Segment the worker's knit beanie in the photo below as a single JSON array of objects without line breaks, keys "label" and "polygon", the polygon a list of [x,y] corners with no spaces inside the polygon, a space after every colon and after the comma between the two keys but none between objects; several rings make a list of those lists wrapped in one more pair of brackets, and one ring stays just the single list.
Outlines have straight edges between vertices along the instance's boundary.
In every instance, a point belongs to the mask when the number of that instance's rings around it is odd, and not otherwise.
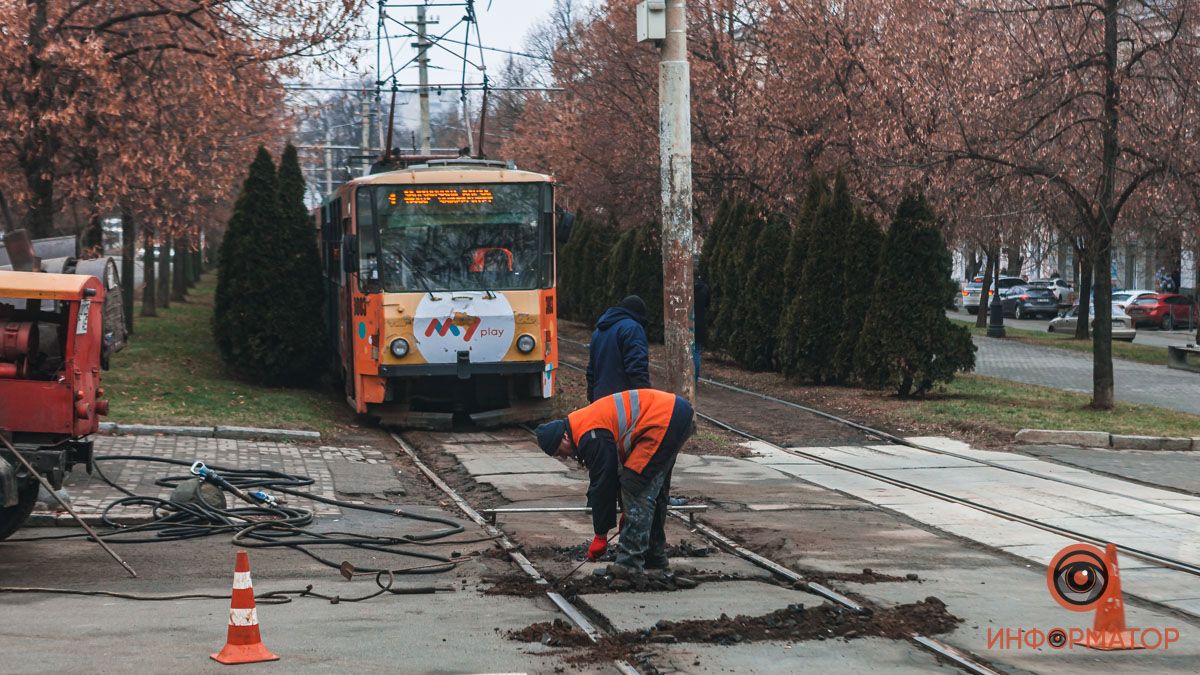
[{"label": "worker's knit beanie", "polygon": [[636,295],[629,295],[620,302],[619,306],[633,313],[639,317],[646,317],[647,308],[643,299]]},{"label": "worker's knit beanie", "polygon": [[566,431],[567,423],[566,419],[559,419],[544,423],[537,427],[535,432],[539,447],[548,455],[554,455],[559,447],[562,439]]}]

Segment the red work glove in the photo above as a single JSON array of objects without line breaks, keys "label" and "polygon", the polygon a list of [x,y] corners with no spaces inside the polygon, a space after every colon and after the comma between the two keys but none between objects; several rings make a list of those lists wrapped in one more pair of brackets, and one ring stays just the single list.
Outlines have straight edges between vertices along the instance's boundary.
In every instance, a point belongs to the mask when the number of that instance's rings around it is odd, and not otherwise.
[{"label": "red work glove", "polygon": [[595,561],[607,551],[607,540],[605,536],[601,535],[595,535],[591,543],[588,548],[587,557],[588,561]]}]

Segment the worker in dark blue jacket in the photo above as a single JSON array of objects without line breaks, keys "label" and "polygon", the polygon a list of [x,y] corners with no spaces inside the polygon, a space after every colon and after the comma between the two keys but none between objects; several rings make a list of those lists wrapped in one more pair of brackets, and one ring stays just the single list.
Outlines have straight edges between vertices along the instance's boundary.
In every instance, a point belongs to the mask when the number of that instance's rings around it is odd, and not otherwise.
[{"label": "worker in dark blue jacket", "polygon": [[622,300],[620,304],[605,311],[598,320],[591,341],[588,367],[586,373],[588,402],[623,391],[642,388],[650,388],[648,342],[644,326],[646,311],[646,304],[639,296],[631,295]]}]

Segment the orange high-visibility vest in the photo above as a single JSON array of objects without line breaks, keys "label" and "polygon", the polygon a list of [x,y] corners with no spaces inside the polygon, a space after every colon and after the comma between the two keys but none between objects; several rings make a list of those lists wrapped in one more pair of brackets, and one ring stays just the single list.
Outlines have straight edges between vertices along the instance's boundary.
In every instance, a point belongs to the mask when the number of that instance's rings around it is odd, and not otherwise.
[{"label": "orange high-visibility vest", "polygon": [[676,402],[676,395],[653,389],[637,389],[617,393],[602,398],[568,415],[568,422],[572,443],[576,444],[590,430],[607,429],[616,440],[619,458],[622,465],[640,474],[658,450],[669,426]]}]

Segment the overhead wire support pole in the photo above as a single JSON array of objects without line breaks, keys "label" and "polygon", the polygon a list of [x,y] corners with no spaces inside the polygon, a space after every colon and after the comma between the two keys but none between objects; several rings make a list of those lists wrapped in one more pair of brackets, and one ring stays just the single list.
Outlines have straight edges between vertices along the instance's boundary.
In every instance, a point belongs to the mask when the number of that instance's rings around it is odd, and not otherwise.
[{"label": "overhead wire support pole", "polygon": [[[417,38],[415,45],[417,52],[416,60],[418,67],[419,123],[420,153],[428,156],[431,152],[430,89],[428,72],[429,62],[428,52],[430,45],[428,38],[427,26],[438,21],[430,21],[427,17],[425,4],[416,5],[417,14],[415,34]],[[402,26],[407,30],[414,32],[406,26]]]},{"label": "overhead wire support pole", "polygon": [[664,329],[669,390],[691,401],[695,400],[693,285],[693,239],[690,74],[688,58],[686,0],[666,0],[665,14],[666,30],[660,53],[659,86],[660,169],[662,200],[662,251],[664,267]]},{"label": "overhead wire support pole", "polygon": [[476,20],[474,9],[474,0],[467,0],[466,7],[466,15],[463,20],[465,24],[464,45],[462,57],[462,71],[460,93],[460,100],[463,111],[463,119],[467,140],[468,155],[472,157],[478,157],[480,151],[476,148],[466,87],[467,81],[467,66],[470,62],[468,56],[470,45],[471,26]]}]

